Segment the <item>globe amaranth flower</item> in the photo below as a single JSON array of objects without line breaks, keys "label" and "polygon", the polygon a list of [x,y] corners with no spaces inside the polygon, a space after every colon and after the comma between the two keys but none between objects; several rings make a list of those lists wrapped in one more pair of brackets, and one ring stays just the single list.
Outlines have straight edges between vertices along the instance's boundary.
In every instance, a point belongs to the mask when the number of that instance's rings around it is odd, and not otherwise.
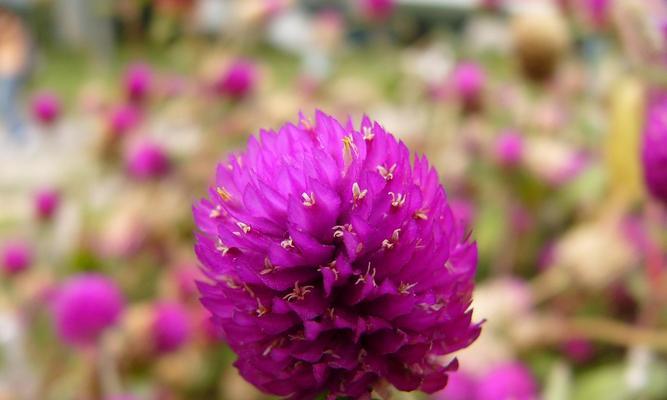
[{"label": "globe amaranth flower", "polygon": [[512,131],[508,131],[501,134],[496,140],[494,146],[494,154],[497,161],[502,167],[515,167],[520,163],[523,155],[523,138],[520,133]]},{"label": "globe amaranth flower", "polygon": [[395,0],[358,0],[361,13],[366,18],[371,21],[378,21],[376,22],[384,21],[391,17],[396,7],[396,3]]},{"label": "globe amaranth flower", "polygon": [[646,111],[645,118],[641,151],[644,180],[647,188],[651,195],[664,204],[667,204],[667,120],[665,116],[667,112],[667,91],[649,93]]},{"label": "globe amaranth flower", "polygon": [[450,381],[445,389],[433,396],[433,400],[538,400],[538,386],[532,373],[521,362],[507,362],[494,366],[491,370],[481,377],[472,376],[461,371],[456,372],[450,375]]},{"label": "globe amaranth flower", "polygon": [[462,371],[458,371],[449,375],[449,379],[446,387],[443,391],[439,392],[433,396],[433,400],[475,400],[475,393],[477,385],[475,378]]},{"label": "globe amaranth flower", "polygon": [[32,251],[27,242],[19,240],[14,240],[8,242],[3,245],[1,257],[2,267],[5,272],[10,275],[15,275],[29,268],[32,263],[33,256]]},{"label": "globe amaranth flower", "polygon": [[122,105],[112,109],[108,117],[108,126],[112,135],[117,136],[123,136],[129,133],[138,126],[142,118],[140,110],[136,107],[132,105]]},{"label": "globe amaranth flower", "polygon": [[188,341],[190,333],[190,324],[188,314],[186,310],[181,304],[174,302],[164,302],[156,305],[154,309],[154,316],[151,332],[152,330],[153,343],[155,350],[160,353],[165,353],[177,350]]},{"label": "globe amaranth flower", "polygon": [[40,92],[32,99],[31,110],[32,108],[32,113],[36,121],[44,125],[51,125],[56,122],[61,112],[61,104],[59,98],[54,93],[48,92]]},{"label": "globe amaranth flower", "polygon": [[126,167],[130,176],[138,180],[146,180],[159,178],[167,174],[170,168],[170,160],[165,150],[158,144],[148,140],[144,140],[136,143],[128,149],[126,156]]},{"label": "globe amaranth flower", "polygon": [[69,344],[80,346],[93,345],[105,330],[116,324],[124,307],[124,301],[121,291],[111,279],[101,274],[90,273],[79,275],[69,278],[57,292],[53,309],[54,319],[57,331],[62,339]]},{"label": "globe amaranth flower", "polygon": [[538,400],[538,387],[535,378],[530,371],[522,364],[518,362],[509,362],[496,366],[481,379],[477,388],[476,400]]},{"label": "globe amaranth flower", "polygon": [[137,63],[129,66],[125,73],[123,78],[124,88],[127,97],[130,101],[137,102],[143,101],[149,94],[153,85],[153,73],[149,65],[142,63]]},{"label": "globe amaranth flower", "polygon": [[34,195],[33,201],[34,205],[34,212],[38,219],[43,220],[47,220],[51,219],[57,210],[60,204],[60,194],[58,190],[51,188],[44,188],[37,191]]},{"label": "globe amaranth flower", "polygon": [[257,69],[254,63],[247,59],[240,58],[231,62],[222,73],[214,85],[216,92],[220,95],[236,100],[243,98],[250,94],[254,89],[258,76]]},{"label": "globe amaranth flower", "polygon": [[434,392],[446,386],[448,372],[456,369],[456,362],[443,363],[440,357],[472,344],[480,332],[480,326],[472,323],[470,305],[477,260],[477,246],[468,240],[468,232],[457,223],[437,174],[424,156],[411,159],[410,151],[377,123],[364,117],[358,130],[349,122],[344,126],[332,117],[317,111],[313,123],[303,117],[298,125],[286,124],[278,132],[264,131],[249,140],[246,151],[219,165],[210,196],[194,205],[194,217],[199,230],[194,249],[210,282],[200,284],[202,301],[238,358],[235,364],[244,378],[265,392],[296,399],[312,399],[325,391],[331,399],[341,395],[356,399],[369,399],[372,386],[388,382],[400,390]]},{"label": "globe amaranth flower", "polygon": [[465,62],[458,65],[455,69],[452,76],[454,89],[463,107],[467,111],[473,111],[481,107],[482,97],[486,79],[484,71],[478,64],[471,62]]}]

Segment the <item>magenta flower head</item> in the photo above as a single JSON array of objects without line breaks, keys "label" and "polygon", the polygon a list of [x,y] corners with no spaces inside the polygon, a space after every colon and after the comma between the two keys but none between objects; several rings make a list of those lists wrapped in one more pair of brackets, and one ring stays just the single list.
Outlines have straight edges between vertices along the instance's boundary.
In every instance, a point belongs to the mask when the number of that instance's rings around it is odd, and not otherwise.
[{"label": "magenta flower head", "polygon": [[453,72],[453,81],[454,89],[465,110],[472,111],[478,109],[481,105],[483,92],[486,80],[485,74],[483,70],[478,64],[471,62],[465,62],[458,65]]},{"label": "magenta flower head", "polygon": [[153,85],[153,73],[149,65],[142,63],[137,63],[129,66],[125,72],[123,79],[125,92],[128,99],[133,102],[142,102],[149,94]]},{"label": "magenta flower head", "polygon": [[137,397],[129,394],[122,394],[118,395],[115,395],[108,397],[105,398],[105,400],[139,400]]},{"label": "magenta flower head", "polygon": [[33,199],[34,205],[34,212],[38,219],[45,221],[51,219],[57,210],[60,203],[60,194],[58,190],[51,188],[43,188],[36,192]]},{"label": "magenta flower head", "polygon": [[49,126],[56,122],[61,112],[61,104],[59,99],[53,92],[43,92],[36,94],[32,101],[32,112],[35,120],[44,125]]},{"label": "magenta flower head", "polygon": [[664,117],[667,110],[667,91],[662,92],[654,92],[649,95],[645,117],[641,152],[642,158],[644,180],[649,193],[663,204],[667,204],[667,122]]},{"label": "magenta flower head", "polygon": [[215,89],[218,94],[235,100],[238,100],[245,97],[254,90],[258,76],[258,72],[254,63],[247,59],[238,59],[231,62],[223,72],[219,78],[215,83]]},{"label": "magenta flower head", "polygon": [[2,249],[2,267],[6,274],[13,275],[20,273],[30,267],[33,258],[31,249],[27,242],[16,240],[5,243]]},{"label": "magenta flower head", "polygon": [[130,176],[138,180],[146,180],[157,179],[164,176],[169,172],[170,166],[170,160],[165,150],[159,144],[145,140],[136,143],[128,149],[126,156],[126,168]]},{"label": "magenta flower head", "polygon": [[473,377],[466,373],[461,371],[457,371],[449,375],[449,380],[446,387],[443,391],[437,393],[433,398],[435,400],[476,400],[475,394],[477,385],[477,381]]},{"label": "magenta flower head", "polygon": [[587,17],[589,21],[593,26],[597,27],[601,27],[607,24],[610,16],[613,0],[582,0],[582,6]]},{"label": "magenta flower head", "polygon": [[194,217],[199,230],[194,249],[210,282],[200,284],[202,301],[238,358],[235,364],[244,378],[265,392],[294,399],[312,399],[322,393],[368,400],[373,386],[387,382],[404,391],[436,392],[446,385],[448,372],[457,369],[456,362],[444,363],[440,357],[472,344],[480,332],[480,326],[471,322],[470,301],[477,261],[477,248],[459,228],[437,174],[424,156],[412,159],[408,147],[365,116],[357,129],[349,122],[343,126],[333,117],[318,111],[312,124],[303,117],[298,125],[286,124],[278,131],[260,131],[259,138],[251,137],[245,152],[231,156],[219,165],[210,196],[194,205]]},{"label": "magenta flower head", "polygon": [[152,326],[152,334],[155,350],[160,353],[175,351],[185,344],[190,335],[190,326],[189,317],[186,310],[181,304],[173,302],[165,302],[156,305],[154,312],[154,318]]},{"label": "magenta flower head", "polygon": [[91,273],[74,276],[66,281],[55,296],[55,301],[53,310],[56,327],[59,334],[64,341],[72,345],[81,346],[93,345],[105,330],[116,324],[124,307],[124,301],[120,290],[111,279],[101,274]]},{"label": "magenta flower head", "polygon": [[359,0],[359,4],[360,10],[363,16],[369,20],[378,22],[386,20],[391,17],[395,10],[396,6],[395,0]]},{"label": "magenta flower head", "polygon": [[477,400],[538,400],[538,389],[536,381],[530,370],[520,363],[516,362],[512,362],[499,365],[495,367],[484,377],[480,380],[477,390]]},{"label": "magenta flower head", "polygon": [[517,132],[510,131],[503,133],[496,139],[494,151],[496,159],[501,166],[508,167],[515,167],[520,163],[523,156],[523,137]]},{"label": "magenta flower head", "polygon": [[126,135],[138,126],[141,120],[141,113],[139,109],[132,105],[122,105],[112,110],[109,116],[108,124],[110,132],[115,136],[124,136]]}]

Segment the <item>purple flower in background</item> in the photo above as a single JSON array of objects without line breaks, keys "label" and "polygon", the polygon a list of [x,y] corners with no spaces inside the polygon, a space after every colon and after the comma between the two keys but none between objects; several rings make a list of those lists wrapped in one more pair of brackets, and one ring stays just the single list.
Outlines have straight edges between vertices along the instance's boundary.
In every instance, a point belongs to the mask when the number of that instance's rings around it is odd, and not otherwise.
[{"label": "purple flower in background", "polygon": [[359,0],[359,4],[362,15],[368,19],[374,21],[383,21],[391,17],[396,7],[395,0]]},{"label": "purple flower in background", "polygon": [[647,188],[652,196],[664,204],[667,204],[667,121],[665,118],[667,111],[667,92],[654,92],[649,95],[644,124],[642,147],[641,151],[642,159],[644,180]]},{"label": "purple flower in background", "polygon": [[498,160],[499,164],[505,167],[515,167],[520,163],[523,155],[523,138],[518,132],[509,131],[502,134],[496,139],[494,151],[496,159]]},{"label": "purple flower in background", "polygon": [[40,123],[44,125],[53,125],[60,115],[61,109],[61,104],[59,99],[53,92],[41,92],[34,96],[31,107],[34,118]]},{"label": "purple flower in background", "polygon": [[237,59],[232,62],[222,74],[219,79],[215,82],[215,89],[218,94],[237,100],[247,96],[255,87],[257,79],[257,69],[254,63],[247,59]]},{"label": "purple flower in background", "polygon": [[2,259],[2,267],[6,273],[12,275],[17,274],[27,269],[32,263],[32,251],[27,242],[16,240],[4,244],[1,255]]},{"label": "purple flower in background", "polygon": [[130,176],[138,180],[147,180],[160,178],[168,173],[170,168],[170,162],[167,154],[163,147],[156,143],[145,140],[137,143],[129,149],[126,158],[126,167]]},{"label": "purple flower in background", "polygon": [[562,351],[568,358],[576,363],[581,364],[590,361],[595,355],[595,348],[592,342],[586,339],[580,338],[574,338],[566,341],[562,344],[561,349]]},{"label": "purple flower in background", "polygon": [[111,279],[101,274],[92,273],[78,275],[70,278],[65,282],[56,295],[53,312],[57,330],[62,339],[69,344],[82,346],[94,344],[105,330],[117,322],[123,309],[124,302],[123,297],[119,289]]},{"label": "purple flower in background", "polygon": [[357,129],[349,122],[344,126],[332,117],[317,111],[313,124],[303,117],[298,125],[286,124],[278,131],[261,131],[258,138],[251,137],[245,152],[231,156],[217,167],[217,175],[208,199],[201,200],[192,208],[198,229],[195,251],[210,282],[200,284],[202,301],[238,358],[235,364],[244,378],[265,392],[294,399],[312,399],[326,391],[329,397],[346,396],[368,400],[372,386],[386,381],[402,391],[421,390],[430,394],[445,388],[448,372],[457,369],[456,361],[445,365],[437,358],[470,345],[480,333],[480,325],[472,323],[470,306],[478,250],[458,224],[437,174],[424,156],[412,159],[408,147],[365,116]]},{"label": "purple flower in background", "polygon": [[57,210],[60,203],[60,194],[58,190],[51,188],[43,188],[35,193],[33,198],[35,214],[40,220],[50,220]]},{"label": "purple flower in background", "polygon": [[485,376],[481,380],[478,385],[477,392],[477,400],[538,400],[538,389],[536,381],[531,372],[523,365],[517,362],[512,362],[499,365],[495,367]]},{"label": "purple flower in background", "polygon": [[612,0],[583,0],[582,5],[584,8],[585,12],[589,19],[592,24],[599,27],[606,25],[609,18],[612,4]]},{"label": "purple flower in background", "polygon": [[462,371],[457,371],[449,375],[449,379],[446,388],[442,391],[433,396],[433,400],[474,400],[477,383],[473,377]]},{"label": "purple flower in background", "polygon": [[123,80],[124,82],[124,88],[128,99],[133,102],[141,102],[148,96],[153,84],[153,73],[149,65],[142,63],[137,63],[129,66],[125,73]]},{"label": "purple flower in background", "polygon": [[108,122],[111,133],[116,136],[124,136],[134,129],[139,123],[141,119],[141,112],[134,105],[122,105],[112,110],[109,116],[109,120]]},{"label": "purple flower in background", "polygon": [[170,352],[178,349],[188,340],[190,333],[189,317],[186,310],[181,304],[173,302],[165,302],[156,305],[154,312],[154,318],[152,326],[152,335],[156,352],[162,353]]},{"label": "purple flower in background", "polygon": [[454,89],[464,108],[468,111],[473,111],[479,108],[482,102],[482,96],[486,79],[484,71],[478,64],[471,62],[465,62],[458,65],[455,69],[452,76]]}]

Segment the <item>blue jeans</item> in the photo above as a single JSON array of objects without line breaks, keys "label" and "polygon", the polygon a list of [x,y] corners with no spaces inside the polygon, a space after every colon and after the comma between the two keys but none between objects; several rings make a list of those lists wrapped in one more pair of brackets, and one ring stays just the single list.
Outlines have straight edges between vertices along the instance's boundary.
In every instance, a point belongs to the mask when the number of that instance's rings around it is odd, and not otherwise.
[{"label": "blue jeans", "polygon": [[22,78],[16,77],[0,76],[0,122],[8,131],[10,135],[19,141],[24,140],[24,128],[18,105],[20,90],[22,82]]}]

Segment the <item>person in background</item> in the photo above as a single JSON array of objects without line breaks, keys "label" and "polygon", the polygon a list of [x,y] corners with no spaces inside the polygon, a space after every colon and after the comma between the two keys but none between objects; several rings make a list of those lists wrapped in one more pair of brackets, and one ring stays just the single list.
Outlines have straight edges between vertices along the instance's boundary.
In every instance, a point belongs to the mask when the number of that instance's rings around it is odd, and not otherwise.
[{"label": "person in background", "polygon": [[19,17],[8,9],[0,6],[0,125],[19,141],[23,138],[23,124],[18,107],[18,101],[20,90],[28,68],[29,41],[28,33]]}]

